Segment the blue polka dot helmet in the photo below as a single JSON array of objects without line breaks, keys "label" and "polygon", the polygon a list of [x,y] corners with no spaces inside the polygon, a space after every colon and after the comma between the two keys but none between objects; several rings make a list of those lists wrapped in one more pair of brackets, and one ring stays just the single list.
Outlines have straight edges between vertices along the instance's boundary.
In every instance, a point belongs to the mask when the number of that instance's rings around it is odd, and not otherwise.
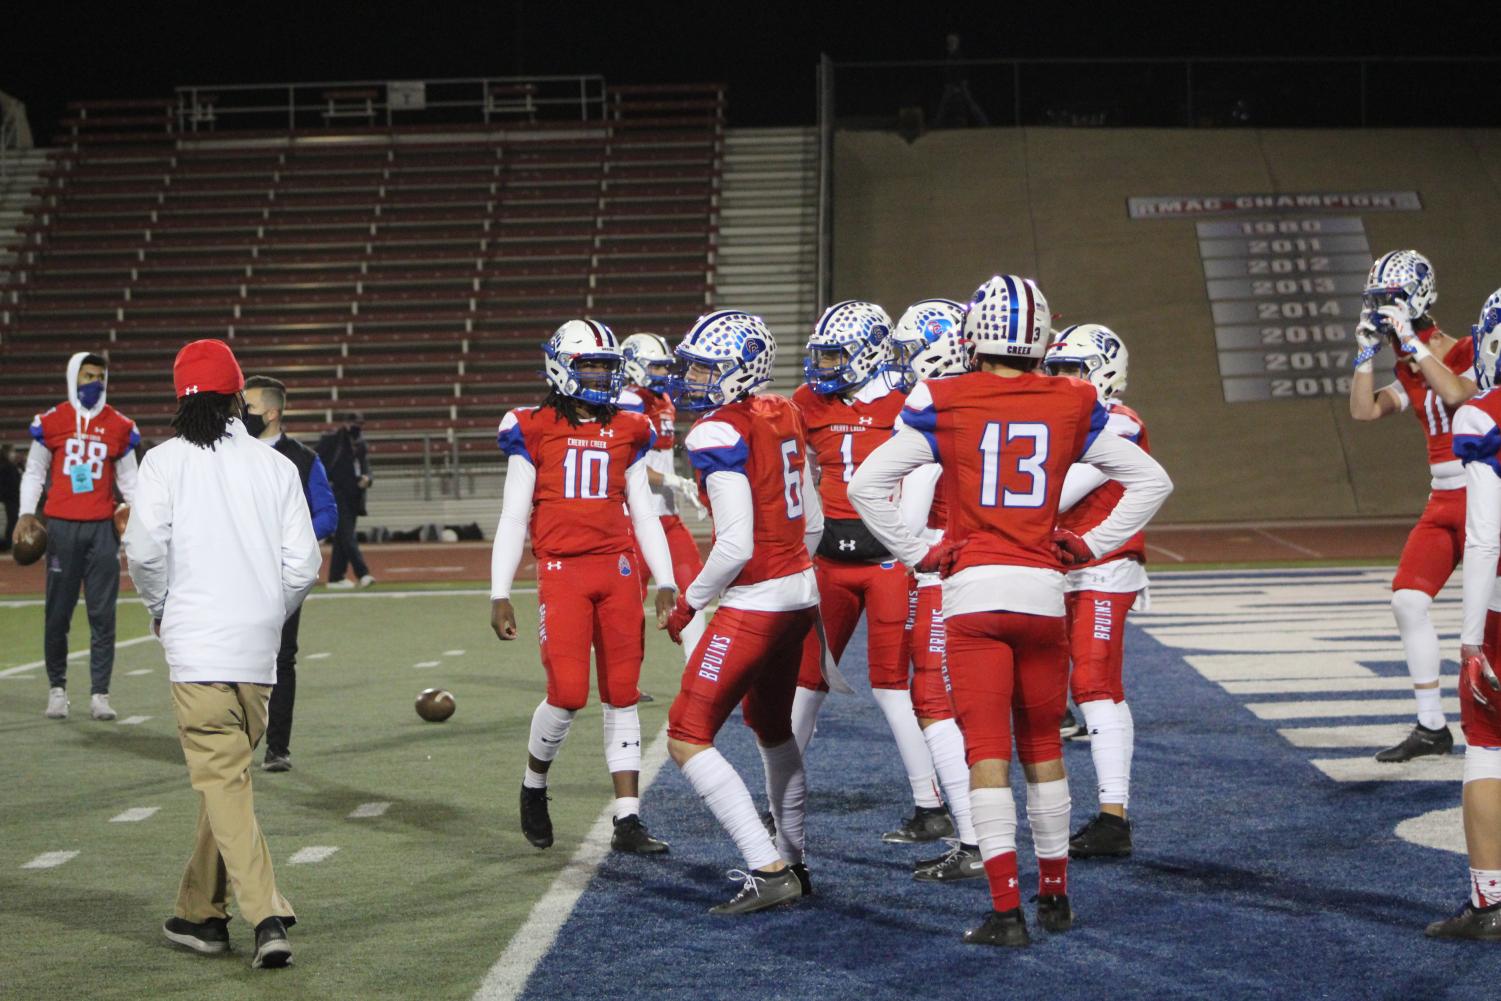
[{"label": "blue polka dot helmet", "polygon": [[1124,393],[1127,385],[1128,352],[1119,336],[1109,328],[1099,324],[1076,324],[1066,328],[1058,334],[1049,348],[1044,359],[1044,365],[1050,374],[1060,374],[1059,370],[1065,367],[1078,367],[1081,376],[1093,385],[1102,403],[1117,399]]},{"label": "blue polka dot helmet", "polygon": [[[718,310],[699,317],[675,350],[681,368],[670,384],[670,392],[677,408],[690,411],[707,410],[743,399],[771,381],[776,349],[774,337],[762,318],[741,311]],[[708,378],[700,378],[690,367],[699,366],[708,370]]]},{"label": "blue polka dot helmet", "polygon": [[1472,329],[1472,337],[1474,341],[1475,368],[1477,385],[1481,392],[1493,388],[1497,382],[1498,367],[1501,363],[1501,289],[1497,289],[1487,299],[1481,309],[1478,321]]},{"label": "blue polka dot helmet", "polygon": [[[848,300],[829,307],[818,321],[807,343],[804,367],[805,382],[818,394],[831,394],[857,389],[886,368],[888,361],[888,347],[892,326],[891,318],[881,306],[866,301]],[[824,355],[839,355],[838,363],[830,364]]]},{"label": "blue polka dot helmet", "polygon": [[1363,295],[1363,305],[1372,311],[1388,305],[1401,305],[1411,320],[1415,320],[1424,315],[1437,300],[1434,272],[1429,260],[1416,250],[1406,249],[1388,252],[1376,260],[1371,268]]}]

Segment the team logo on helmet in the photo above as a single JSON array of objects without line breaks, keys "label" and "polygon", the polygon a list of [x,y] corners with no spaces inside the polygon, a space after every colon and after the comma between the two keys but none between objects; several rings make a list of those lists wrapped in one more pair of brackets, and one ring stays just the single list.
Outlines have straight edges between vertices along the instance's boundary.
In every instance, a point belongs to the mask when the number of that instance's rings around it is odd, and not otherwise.
[{"label": "team logo on helmet", "polygon": [[[904,312],[894,328],[889,341],[889,360],[886,367],[890,378],[904,390],[909,390],[918,380],[942,375],[955,374],[964,370],[961,329],[965,309],[960,303],[946,299],[927,299],[915,303]],[[950,359],[957,359],[957,364],[950,364]]]},{"label": "team logo on helmet", "polygon": [[804,367],[805,380],[816,393],[829,394],[847,391],[862,386],[883,369],[888,361],[888,346],[892,324],[885,310],[872,302],[850,300],[830,306],[817,323],[807,343]]},{"label": "team logo on helmet", "polygon": [[701,317],[687,333],[675,352],[681,368],[670,384],[670,392],[676,406],[687,411],[707,410],[744,398],[770,381],[776,353],[775,339],[761,318],[742,311],[718,310]]}]

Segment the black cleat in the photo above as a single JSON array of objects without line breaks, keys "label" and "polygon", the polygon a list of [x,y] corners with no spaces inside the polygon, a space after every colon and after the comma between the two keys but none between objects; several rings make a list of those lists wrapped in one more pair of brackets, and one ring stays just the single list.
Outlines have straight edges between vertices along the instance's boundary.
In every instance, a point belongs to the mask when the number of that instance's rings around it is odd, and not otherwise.
[{"label": "black cleat", "polygon": [[955,842],[948,852],[939,856],[918,860],[913,866],[913,879],[920,881],[949,882],[985,878],[986,874],[978,846]]},{"label": "black cleat", "polygon": [[251,963],[252,969],[271,968],[280,968],[290,965],[292,961],[292,952],[287,937],[283,920],[279,917],[273,916],[267,918],[255,927],[255,953]]},{"label": "black cleat", "polygon": [[812,896],[814,892],[811,881],[809,870],[806,864],[801,862],[792,864],[788,867],[796,876],[801,888],[802,896],[807,897]]},{"label": "black cleat", "polygon": [[760,818],[763,825],[766,829],[769,837],[775,839],[776,835],[776,824],[774,816],[770,811],[760,813]]},{"label": "black cleat", "polygon": [[1062,933],[1072,928],[1074,921],[1068,895],[1038,895],[1036,913],[1039,924],[1050,933]]},{"label": "black cleat", "polygon": [[917,806],[910,817],[904,820],[899,828],[882,834],[881,841],[887,843],[908,844],[934,841],[953,835],[953,824],[946,810],[941,807],[930,808]]},{"label": "black cleat", "polygon": [[1085,730],[1084,726],[1078,722],[1072,707],[1068,707],[1060,723],[1060,738],[1069,739],[1079,735]]},{"label": "black cleat", "polygon": [[1439,729],[1430,729],[1418,723],[1405,739],[1398,744],[1377,753],[1374,758],[1381,763],[1400,763],[1422,756],[1442,756],[1451,753],[1454,743],[1452,733],[1447,725]]},{"label": "black cleat", "polygon": [[653,696],[645,692],[638,692],[638,703],[654,703],[655,701]]},{"label": "black cleat", "polygon": [[1102,812],[1092,819],[1069,839],[1069,854],[1071,858],[1079,859],[1101,857],[1129,857],[1132,853],[1131,825],[1128,820]]},{"label": "black cleat", "polygon": [[980,925],[965,932],[961,940],[967,944],[977,944],[1020,948],[1029,946],[1031,941],[1027,929],[1024,915],[1020,907],[1003,912],[991,911]]},{"label": "black cleat", "polygon": [[164,921],[163,932],[168,940],[202,954],[219,954],[229,949],[228,918],[211,918],[199,923],[191,922],[183,918],[174,916]]},{"label": "black cleat", "polygon": [[553,843],[553,829],[548,808],[547,789],[533,789],[523,785],[520,797],[520,814],[522,831],[527,840],[536,848],[549,848]]},{"label": "black cleat", "polygon": [[670,845],[663,840],[652,837],[638,815],[633,814],[615,820],[611,843],[612,850],[628,853],[650,855],[667,853]]},{"label": "black cleat", "polygon": [[743,885],[735,897],[725,903],[710,908],[709,913],[717,915],[738,915],[750,913],[786,903],[794,902],[802,897],[801,879],[789,866],[776,872],[757,870],[747,873],[737,870],[731,871],[731,878],[743,879]]},{"label": "black cleat", "polygon": [[283,753],[279,754],[268,750],[263,758],[262,770],[266,772],[277,773],[290,771],[292,767],[289,753]]},{"label": "black cleat", "polygon": [[1458,913],[1447,919],[1430,923],[1424,933],[1429,937],[1501,942],[1501,904],[1495,904],[1485,908],[1476,908],[1468,900]]}]

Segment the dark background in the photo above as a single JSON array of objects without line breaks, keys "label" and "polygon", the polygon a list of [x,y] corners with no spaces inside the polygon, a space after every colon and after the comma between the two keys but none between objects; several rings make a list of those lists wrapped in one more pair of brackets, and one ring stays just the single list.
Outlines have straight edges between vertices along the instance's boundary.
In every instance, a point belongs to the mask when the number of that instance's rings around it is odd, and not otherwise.
[{"label": "dark background", "polygon": [[[463,2],[86,4],[21,0],[6,33],[8,57],[0,68],[0,87],[26,102],[38,143],[46,143],[68,100],[169,96],[176,85],[543,74],[602,73],[610,83],[727,82],[732,125],[803,124],[815,118],[815,64],[821,51],[838,60],[942,58],[945,33],[958,31],[967,57],[1075,57],[1496,55],[1495,18],[1486,4],[1400,3],[1263,3],[1169,4],[1005,3],[741,3],[706,0],[697,3]],[[1490,72],[1461,86],[1443,86],[1428,107],[1444,121],[1488,121],[1501,104]],[[1401,118],[1422,113],[1426,72],[1407,69],[1415,96],[1402,104]],[[1049,70],[1040,70],[1027,86],[1047,84]],[[1059,69],[1059,82],[1088,71]],[[1271,85],[1248,79],[1250,90]]]}]

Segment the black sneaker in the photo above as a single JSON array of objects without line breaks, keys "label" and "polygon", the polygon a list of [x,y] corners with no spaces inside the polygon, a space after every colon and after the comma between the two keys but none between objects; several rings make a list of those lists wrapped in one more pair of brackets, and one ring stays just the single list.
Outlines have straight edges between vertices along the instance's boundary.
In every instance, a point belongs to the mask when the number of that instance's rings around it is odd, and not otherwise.
[{"label": "black sneaker", "polygon": [[1018,907],[1004,912],[991,911],[980,925],[965,932],[961,940],[968,944],[978,944],[1018,948],[1030,946],[1030,939],[1022,910]]},{"label": "black sneaker", "polygon": [[1073,917],[1068,895],[1038,895],[1036,913],[1038,922],[1050,933],[1061,933],[1073,928]]},{"label": "black sneaker", "polygon": [[776,823],[773,813],[768,810],[760,814],[760,819],[768,834],[771,838],[775,839],[776,835]]},{"label": "black sneaker", "polygon": [[645,692],[638,692],[638,703],[654,703],[655,701],[653,696]]},{"label": "black sneaker", "polygon": [[163,931],[169,941],[202,954],[219,954],[229,949],[228,918],[212,918],[197,924],[175,915],[164,922]]},{"label": "black sneaker", "polygon": [[251,963],[252,969],[271,968],[280,968],[290,965],[292,961],[292,952],[287,937],[284,923],[280,917],[273,916],[267,918],[256,926],[255,935],[255,953]]},{"label": "black sneaker", "polygon": [[262,771],[275,773],[291,771],[292,767],[289,753],[276,753],[268,750],[263,758]]},{"label": "black sneaker", "polygon": [[1076,859],[1100,857],[1129,857],[1132,853],[1131,825],[1128,820],[1102,812],[1093,818],[1069,839],[1069,856]]},{"label": "black sneaker", "polygon": [[1069,706],[1066,711],[1060,723],[1060,737],[1064,739],[1070,739],[1080,734],[1084,729],[1075,716],[1073,708]]},{"label": "black sneaker", "polygon": [[547,788],[533,789],[523,785],[520,797],[520,814],[522,831],[527,840],[536,848],[549,848],[553,843],[553,829],[548,808]]},{"label": "black sneaker", "polygon": [[1442,756],[1451,753],[1454,743],[1452,733],[1447,725],[1439,729],[1430,729],[1418,723],[1405,739],[1397,745],[1378,752],[1375,756],[1376,761],[1387,763],[1395,763],[1404,762],[1420,756]]},{"label": "black sneaker", "polygon": [[807,897],[812,896],[814,892],[811,881],[809,870],[806,864],[801,862],[792,864],[788,867],[796,876],[801,888],[802,896]]},{"label": "black sneaker", "polygon": [[1447,919],[1430,923],[1424,933],[1429,937],[1478,940],[1487,941],[1501,941],[1501,904],[1495,904],[1485,908],[1476,908],[1468,900],[1458,913]]},{"label": "black sneaker", "polygon": [[946,810],[941,807],[929,808],[920,806],[914,808],[913,814],[902,822],[901,826],[895,830],[884,833],[880,839],[886,843],[909,844],[935,841],[953,834],[953,824]]},{"label": "black sneaker", "polygon": [[947,882],[985,878],[986,874],[978,846],[955,842],[948,852],[942,855],[916,861],[913,870],[913,879],[920,881]]},{"label": "black sneaker", "polygon": [[719,915],[737,915],[750,913],[786,903],[794,902],[802,897],[801,881],[793,869],[789,867],[775,872],[757,870],[747,873],[737,870],[731,872],[731,878],[743,879],[743,885],[735,897],[725,903],[710,908],[709,913]]},{"label": "black sneaker", "polygon": [[636,854],[666,854],[669,850],[669,844],[662,840],[652,837],[638,815],[633,814],[622,818],[615,819],[611,843],[611,850]]}]

